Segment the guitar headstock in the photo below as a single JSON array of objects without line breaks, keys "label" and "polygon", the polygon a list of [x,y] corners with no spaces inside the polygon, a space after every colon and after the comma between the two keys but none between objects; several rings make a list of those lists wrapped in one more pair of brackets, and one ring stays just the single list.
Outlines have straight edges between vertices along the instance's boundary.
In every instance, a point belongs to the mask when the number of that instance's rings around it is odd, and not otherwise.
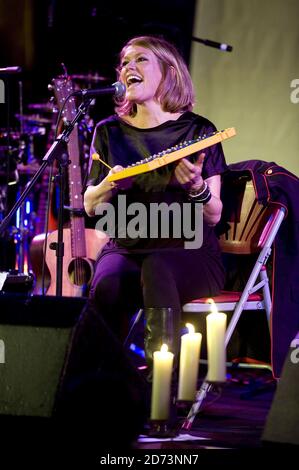
[{"label": "guitar headstock", "polygon": [[73,82],[69,76],[65,76],[57,78],[52,80],[53,88],[59,111],[63,108],[62,114],[62,118],[66,119],[67,121],[71,121],[74,117],[77,111],[76,106],[75,97],[71,96],[66,102],[67,97],[75,91]]}]

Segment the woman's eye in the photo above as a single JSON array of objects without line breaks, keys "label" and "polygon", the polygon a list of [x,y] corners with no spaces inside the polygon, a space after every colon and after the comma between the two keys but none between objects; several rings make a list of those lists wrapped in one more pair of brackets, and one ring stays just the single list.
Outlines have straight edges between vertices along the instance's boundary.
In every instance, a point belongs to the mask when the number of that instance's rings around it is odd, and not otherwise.
[{"label": "woman's eye", "polygon": [[146,61],[148,59],[146,58],[141,56],[141,57],[138,58],[137,61],[142,62],[142,61]]},{"label": "woman's eye", "polygon": [[123,61],[121,64],[121,66],[122,68],[126,66],[128,63],[128,61]]}]

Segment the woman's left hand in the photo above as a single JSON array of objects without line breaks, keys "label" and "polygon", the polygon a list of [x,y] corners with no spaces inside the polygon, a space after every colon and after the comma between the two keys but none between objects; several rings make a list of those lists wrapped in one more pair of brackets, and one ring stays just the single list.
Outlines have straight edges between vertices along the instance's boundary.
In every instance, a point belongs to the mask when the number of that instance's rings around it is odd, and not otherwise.
[{"label": "woman's left hand", "polygon": [[195,189],[200,188],[203,184],[202,172],[203,162],[205,157],[205,153],[201,153],[198,157],[197,161],[193,164],[188,160],[184,158],[180,160],[175,169],[174,174],[178,182],[187,190]]}]

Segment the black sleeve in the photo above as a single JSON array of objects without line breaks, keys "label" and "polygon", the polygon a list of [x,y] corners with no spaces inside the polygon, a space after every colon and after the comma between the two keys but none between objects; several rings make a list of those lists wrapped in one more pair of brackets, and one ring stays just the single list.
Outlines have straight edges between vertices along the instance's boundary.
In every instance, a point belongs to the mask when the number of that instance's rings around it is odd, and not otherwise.
[{"label": "black sleeve", "polygon": [[[220,175],[226,171],[227,171],[227,166],[221,143],[219,143],[214,145],[203,150],[202,152],[205,153],[205,158],[204,160],[202,174],[204,180],[215,175]],[[208,136],[217,130],[213,123],[206,119],[204,119],[204,124],[200,130],[199,135],[203,135],[205,134]]]},{"label": "black sleeve", "polygon": [[92,159],[93,153],[98,153],[103,161],[107,161],[107,152],[105,152],[105,137],[104,139],[105,131],[104,126],[100,123],[96,127],[94,131],[93,137],[90,149],[90,155],[88,172],[83,186],[84,186],[84,192],[88,186],[95,185],[99,184],[107,175],[109,171],[109,169],[98,161]]}]

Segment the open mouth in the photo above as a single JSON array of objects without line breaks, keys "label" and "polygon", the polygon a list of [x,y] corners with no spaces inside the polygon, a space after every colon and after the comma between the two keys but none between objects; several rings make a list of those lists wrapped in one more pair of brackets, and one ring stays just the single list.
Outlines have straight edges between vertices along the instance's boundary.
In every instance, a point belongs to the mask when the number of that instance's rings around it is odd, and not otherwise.
[{"label": "open mouth", "polygon": [[126,80],[128,89],[129,88],[133,85],[137,85],[141,83],[143,81],[141,77],[131,74],[133,75],[129,75]]}]

